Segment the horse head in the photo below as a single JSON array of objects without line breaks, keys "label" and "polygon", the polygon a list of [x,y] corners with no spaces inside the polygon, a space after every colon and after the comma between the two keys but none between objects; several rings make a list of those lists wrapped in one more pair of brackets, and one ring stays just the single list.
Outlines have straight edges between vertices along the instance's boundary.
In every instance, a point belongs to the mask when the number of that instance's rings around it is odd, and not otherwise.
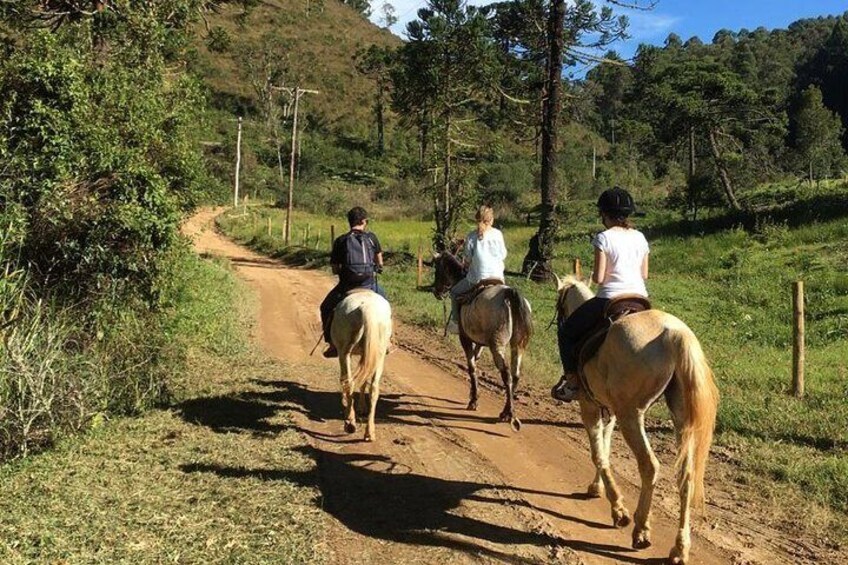
[{"label": "horse head", "polygon": [[439,253],[434,253],[432,263],[435,269],[435,280],[433,286],[433,293],[435,297],[441,299],[447,294],[451,287],[465,276],[465,268],[456,256],[446,251]]},{"label": "horse head", "polygon": [[558,319],[562,319],[566,318],[584,302],[593,296],[593,295],[587,284],[583,282],[580,278],[574,275],[567,275],[561,278],[555,274],[557,289],[557,295],[556,310]]}]

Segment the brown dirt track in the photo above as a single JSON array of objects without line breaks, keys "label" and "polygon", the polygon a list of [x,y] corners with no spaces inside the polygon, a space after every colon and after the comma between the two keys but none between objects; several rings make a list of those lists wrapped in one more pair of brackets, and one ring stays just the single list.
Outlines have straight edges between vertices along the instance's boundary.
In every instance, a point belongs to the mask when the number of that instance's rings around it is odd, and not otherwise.
[{"label": "brown dirt track", "polygon": [[[189,221],[184,231],[194,239],[197,251],[227,257],[240,275],[260,295],[258,338],[268,353],[297,368],[274,384],[295,415],[295,424],[308,438],[311,453],[318,461],[323,504],[329,523],[326,544],[333,563],[433,563],[497,562],[520,563],[662,563],[675,539],[677,495],[669,476],[672,455],[667,446],[658,445],[658,454],[664,465],[654,507],[654,546],[638,552],[630,549],[630,529],[612,529],[607,500],[587,499],[583,494],[594,474],[574,407],[555,406],[540,390],[521,397],[517,409],[524,426],[519,434],[495,420],[503,402],[498,392],[483,389],[478,412],[464,410],[468,391],[467,378],[440,340],[433,335],[396,323],[397,350],[389,356],[378,413],[376,443],[364,444],[361,429],[351,436],[343,433],[336,363],[309,355],[319,331],[318,305],[334,281],[323,272],[288,268],[233,243],[211,228],[217,210],[204,210]],[[692,550],[694,564],[812,562],[823,555],[764,526],[736,504],[730,490],[712,482],[708,487],[708,520],[696,516]],[[630,457],[618,442],[613,459],[629,510],[633,511],[638,497],[638,478]]]}]

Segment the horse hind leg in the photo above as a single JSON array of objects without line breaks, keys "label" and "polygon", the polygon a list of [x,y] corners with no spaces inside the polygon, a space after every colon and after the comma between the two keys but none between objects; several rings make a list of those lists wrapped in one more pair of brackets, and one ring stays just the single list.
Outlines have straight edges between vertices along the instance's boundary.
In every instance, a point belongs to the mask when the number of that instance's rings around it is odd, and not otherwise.
[{"label": "horse hind leg", "polygon": [[519,431],[521,426],[521,422],[515,415],[513,399],[512,377],[502,350],[498,345],[492,344],[490,346],[495,364],[501,375],[505,389],[506,403],[499,417],[500,421],[509,422],[514,431]]},{"label": "horse hind leg", "polygon": [[511,348],[510,368],[512,373],[512,387],[513,399],[517,401],[517,392],[519,383],[524,351],[521,347],[514,345]]},{"label": "horse hind leg", "polygon": [[340,376],[342,394],[342,405],[345,422],[344,427],[346,433],[354,433],[356,429],[356,424],[354,402],[354,395],[351,371],[351,357],[349,352],[339,352]]},{"label": "horse hind leg", "polygon": [[652,450],[644,429],[644,413],[640,412],[621,418],[620,425],[622,433],[626,442],[636,457],[641,480],[641,488],[639,501],[634,517],[635,524],[632,543],[634,549],[643,549],[651,546],[651,527],[650,523],[652,499],[658,475],[659,464]]},{"label": "horse hind leg", "polygon": [[[671,550],[668,561],[673,564],[684,564],[688,562],[691,540],[691,505],[694,488],[693,477],[691,472],[692,466],[691,454],[685,454],[683,459],[680,463],[678,472],[679,502],[680,506],[679,515],[678,533],[674,546]],[[665,392],[666,400],[675,426],[676,438],[679,450],[682,438],[681,433],[685,419],[685,407],[680,385],[675,378],[671,382]]]}]

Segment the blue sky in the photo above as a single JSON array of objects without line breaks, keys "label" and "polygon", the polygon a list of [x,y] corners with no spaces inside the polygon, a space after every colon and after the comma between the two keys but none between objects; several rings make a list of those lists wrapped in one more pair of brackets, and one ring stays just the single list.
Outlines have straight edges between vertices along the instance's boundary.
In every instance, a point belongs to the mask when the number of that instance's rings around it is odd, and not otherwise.
[{"label": "blue sky", "polygon": [[[625,57],[631,57],[640,43],[662,44],[670,32],[677,33],[684,40],[696,35],[708,44],[717,31],[724,28],[735,30],[743,28],[754,29],[762,25],[769,29],[784,28],[792,22],[801,18],[841,14],[848,10],[848,1],[844,0],[659,0],[655,9],[648,12],[618,9],[630,17],[630,31],[631,39],[611,46]],[[388,0],[395,8],[399,21],[391,30],[403,37],[406,22],[415,18],[418,9],[426,4],[426,0]],[[382,0],[372,0],[372,22],[380,23]],[[473,4],[487,4],[487,0],[471,0]]]}]

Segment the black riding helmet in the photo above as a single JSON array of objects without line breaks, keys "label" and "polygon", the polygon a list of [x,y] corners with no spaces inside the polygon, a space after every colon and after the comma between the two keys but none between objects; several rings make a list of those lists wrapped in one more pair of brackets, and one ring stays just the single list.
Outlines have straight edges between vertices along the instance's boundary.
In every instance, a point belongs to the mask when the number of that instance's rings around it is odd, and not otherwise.
[{"label": "black riding helmet", "polygon": [[624,189],[617,186],[606,190],[600,195],[597,205],[600,212],[614,218],[625,218],[636,212],[634,200],[631,195]]}]

